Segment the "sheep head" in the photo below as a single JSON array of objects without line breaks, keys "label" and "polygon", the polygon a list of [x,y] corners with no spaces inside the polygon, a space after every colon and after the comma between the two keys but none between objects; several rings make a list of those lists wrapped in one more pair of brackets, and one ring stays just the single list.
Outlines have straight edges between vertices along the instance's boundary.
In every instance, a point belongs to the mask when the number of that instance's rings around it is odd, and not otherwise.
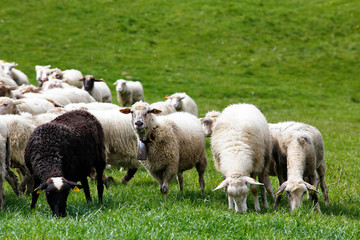
[{"label": "sheep head", "polygon": [[95,82],[101,82],[105,81],[101,79],[96,79],[91,75],[87,75],[85,76],[79,80],[83,82],[84,89],[89,92],[92,91]]},{"label": "sheep head", "polygon": [[119,79],[113,84],[116,85],[116,91],[121,93],[126,91],[127,87],[126,85],[127,81],[123,79]]},{"label": "sheep head", "polygon": [[48,68],[49,70],[51,65],[42,66],[38,65],[35,66],[36,75],[36,79],[39,83],[43,81],[42,80],[44,72],[44,70],[45,72]]},{"label": "sheep head", "polygon": [[212,112],[208,112],[205,117],[200,119],[202,127],[206,137],[210,137],[212,134],[213,128],[217,119],[217,118],[220,114],[220,112],[216,111],[210,111]]},{"label": "sheep head", "polygon": [[24,103],[23,102],[19,100],[15,100],[7,97],[0,97],[0,115],[11,114],[18,114],[18,112],[17,105],[22,104],[20,103]]},{"label": "sheep head", "polygon": [[78,191],[83,187],[75,182],[69,181],[62,177],[50,177],[43,183],[34,190],[33,194],[39,194],[45,191],[46,198],[49,205],[52,211],[54,216],[59,217],[59,216],[64,217],[66,216],[66,206],[67,198],[71,189]]},{"label": "sheep head", "polygon": [[301,179],[293,179],[291,180],[285,181],[279,188],[276,193],[276,195],[282,195],[282,194],[285,189],[286,194],[290,207],[292,211],[296,210],[301,206],[303,198],[307,192],[311,193],[314,192],[318,193],[318,192],[315,187]]},{"label": "sheep head", "polygon": [[264,185],[263,184],[258,182],[254,179],[246,176],[242,176],[238,177],[228,177],[216,187],[213,191],[226,187],[227,187],[227,191],[229,203],[229,209],[233,209],[233,203],[235,203],[235,211],[241,213],[245,212],[247,211],[247,207],[246,203],[248,191],[248,184],[260,185]]},{"label": "sheep head", "polygon": [[168,102],[173,106],[174,106],[177,111],[180,111],[182,108],[182,100],[186,97],[181,94],[173,94],[173,95],[165,97],[167,101]]},{"label": "sheep head", "polygon": [[137,134],[139,135],[140,139],[142,139],[145,137],[149,137],[147,133],[151,133],[151,123],[153,120],[153,115],[151,114],[158,114],[162,112],[162,111],[155,108],[150,107],[148,103],[140,101],[131,106],[133,107],[131,108],[126,108],[120,109],[120,112],[127,114],[131,113],[132,117],[132,126]]},{"label": "sheep head", "polygon": [[10,63],[11,62],[2,62],[1,65],[1,67],[4,73],[8,74],[6,75],[11,75],[12,68],[17,66],[19,65],[14,62]]}]

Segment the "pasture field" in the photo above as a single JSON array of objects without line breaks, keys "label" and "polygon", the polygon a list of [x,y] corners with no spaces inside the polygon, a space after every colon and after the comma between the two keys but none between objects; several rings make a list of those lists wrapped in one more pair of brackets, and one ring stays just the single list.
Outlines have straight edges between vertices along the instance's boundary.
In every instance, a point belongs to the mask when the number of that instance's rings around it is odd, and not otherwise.
[{"label": "pasture field", "polygon": [[[171,184],[167,200],[163,199],[156,181],[142,168],[126,186],[118,184],[125,173],[117,169],[107,170],[107,174],[113,176],[116,182],[104,191],[104,204],[98,204],[95,184],[91,182],[92,203],[87,205],[83,192],[69,194],[66,218],[54,219],[44,195],[40,197],[35,210],[30,210],[31,196],[16,197],[6,182],[6,201],[4,211],[0,212],[0,239],[360,239],[360,233],[360,165],[360,1],[346,0],[230,0],[226,1],[216,0],[121,0],[1,0],[0,5],[0,59],[18,62],[18,68],[26,73],[35,85],[35,65],[51,65],[63,70],[72,68],[105,80],[112,90],[113,103],[117,103],[114,82],[121,77],[142,81],[147,102],[158,101],[175,92],[185,92],[197,102],[200,118],[209,110],[221,110],[232,103],[246,102],[258,106],[270,123],[293,120],[308,123],[318,128],[323,134],[327,168],[326,181],[329,192],[330,205],[325,207],[321,192],[319,196],[322,214],[314,213],[310,201],[305,201],[300,211],[291,213],[284,197],[278,211],[264,209],[261,202],[261,212],[255,212],[252,197],[248,196],[248,213],[241,215],[229,210],[223,191],[212,191],[223,178],[214,168],[209,139],[207,141],[208,166],[205,177],[206,195],[201,195],[195,168],[184,173],[184,191],[180,194],[176,181]],[[275,191],[278,186],[277,178],[271,177]]]}]

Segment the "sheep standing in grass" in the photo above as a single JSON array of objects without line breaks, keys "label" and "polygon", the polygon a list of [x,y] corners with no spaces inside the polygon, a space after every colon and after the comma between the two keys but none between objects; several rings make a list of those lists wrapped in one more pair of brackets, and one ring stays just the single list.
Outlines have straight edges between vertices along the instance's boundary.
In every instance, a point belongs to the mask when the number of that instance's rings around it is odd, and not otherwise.
[{"label": "sheep standing in grass", "polygon": [[198,111],[197,106],[194,100],[185,93],[175,93],[170,96],[167,96],[166,98],[169,103],[175,107],[176,111],[187,112],[196,116],[197,118],[198,116]]},{"label": "sheep standing in grass", "polygon": [[23,84],[27,84],[26,85],[30,84],[27,76],[21,71],[15,68],[19,64],[6,62],[4,61],[0,61],[0,66],[4,72],[10,76],[19,86]]},{"label": "sheep standing in grass", "polygon": [[119,79],[113,84],[116,85],[117,99],[119,103],[123,106],[127,107],[132,105],[133,104],[138,101],[144,101],[144,93],[142,85],[139,81],[127,81],[123,79]]},{"label": "sheep standing in grass", "polygon": [[[224,175],[225,179],[215,190],[225,187],[227,188],[229,208],[232,209],[235,203],[235,211],[241,213],[247,211],[246,201],[248,190],[247,184],[249,184],[254,198],[255,210],[259,211],[260,207],[258,198],[256,185],[262,185],[264,181],[264,173],[268,163],[270,146],[270,135],[268,125],[266,120],[262,113],[254,105],[248,104],[233,104],[224,109],[220,116],[217,119],[212,133],[211,144],[216,169]],[[267,209],[268,205],[264,188],[261,186],[261,192],[264,204]],[[260,183],[254,180],[258,175]]]},{"label": "sheep standing in grass", "polygon": [[270,124],[270,130],[272,138],[272,157],[276,163],[276,171],[279,181],[280,186],[276,194],[275,207],[280,203],[281,195],[285,189],[286,194],[291,210],[297,210],[301,205],[304,194],[309,193],[314,202],[315,209],[320,212],[320,207],[318,203],[317,190],[316,191],[320,178],[320,184],[324,197],[326,206],[329,203],[327,189],[324,179],[326,168],[324,157],[324,146],[321,133],[314,127],[303,123],[295,122],[283,122],[275,124]]},{"label": "sheep standing in grass", "polygon": [[169,183],[177,176],[180,189],[181,192],[183,188],[183,171],[196,167],[199,175],[199,181],[202,193],[204,194],[204,172],[207,165],[204,134],[197,118],[187,113],[175,113],[163,116],[154,116],[161,111],[150,107],[148,103],[139,101],[130,108],[124,108],[119,111],[126,114],[132,113],[132,125],[139,139],[139,149],[143,156],[140,158],[144,160],[144,165],[148,172],[160,183],[160,190],[165,198],[169,190]]},{"label": "sheep standing in grass", "polygon": [[111,103],[111,99],[112,99],[110,90],[106,83],[102,80],[100,79],[96,79],[91,75],[85,75],[80,81],[84,82],[83,83],[83,89],[87,91],[96,101],[101,102],[107,102]]},{"label": "sheep standing in grass", "polygon": [[[100,124],[94,116],[86,111],[80,110],[75,110],[64,114],[56,118],[49,123],[41,125],[35,129],[28,142],[25,151],[25,161],[26,165],[33,177],[35,189],[32,194],[32,199],[31,208],[34,208],[41,190],[45,190],[47,201],[51,208],[55,216],[66,216],[66,202],[70,189],[83,188],[88,203],[91,199],[87,177],[95,167],[97,178],[97,186],[99,202],[102,202],[103,189],[104,187],[102,178],[106,163],[105,158],[104,133]],[[80,181],[82,185],[77,184],[76,181]]]}]

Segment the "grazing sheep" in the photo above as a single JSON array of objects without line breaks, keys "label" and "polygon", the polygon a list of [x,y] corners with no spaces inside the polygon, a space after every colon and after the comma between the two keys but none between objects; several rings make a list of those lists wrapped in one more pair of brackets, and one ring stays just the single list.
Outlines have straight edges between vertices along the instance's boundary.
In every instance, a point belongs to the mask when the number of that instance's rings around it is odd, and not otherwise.
[{"label": "grazing sheep", "polygon": [[172,106],[169,102],[165,101],[160,101],[150,104],[150,107],[155,108],[162,111],[157,115],[167,115],[176,112],[176,110],[174,106]]},{"label": "grazing sheep", "polygon": [[269,124],[272,137],[272,157],[276,163],[276,171],[279,181],[280,187],[276,193],[275,208],[280,203],[281,195],[285,189],[291,211],[298,209],[301,205],[303,197],[308,191],[313,200],[315,209],[320,212],[320,207],[318,203],[317,190],[320,177],[320,185],[324,196],[325,204],[328,205],[328,196],[327,189],[324,178],[326,170],[324,158],[324,146],[321,133],[315,127],[299,122],[283,122],[275,124]]},{"label": "grazing sheep", "polygon": [[138,101],[144,101],[144,93],[142,85],[139,81],[127,81],[123,79],[119,79],[113,84],[116,85],[117,99],[120,104],[125,107],[131,106],[133,104]]},{"label": "grazing sheep", "polygon": [[[254,105],[248,104],[233,104],[224,109],[218,118],[212,132],[211,145],[216,169],[224,175],[225,179],[215,190],[226,187],[228,195],[229,209],[232,209],[235,202],[235,211],[241,213],[247,211],[246,201],[248,190],[247,184],[249,184],[254,198],[255,211],[259,211],[260,207],[258,198],[256,185],[261,185],[261,192],[263,201],[266,208],[268,207],[265,191],[263,187],[264,177],[264,172],[268,163],[270,146],[270,135],[267,122],[263,114]],[[259,183],[254,179],[257,175],[259,178]]]},{"label": "grazing sheep", "polygon": [[[24,158],[24,153],[27,142],[35,127],[33,124],[21,115],[0,115],[0,122],[4,123],[8,129],[10,141],[10,155],[11,167],[20,169],[21,173],[21,176],[24,176],[19,188],[17,185],[17,179],[16,183],[10,184],[15,194],[18,194],[19,189],[21,193],[29,193],[32,189],[32,183],[30,175],[25,165]],[[11,175],[13,174],[10,172],[8,173]]]},{"label": "grazing sheep", "polygon": [[15,67],[19,65],[15,63],[4,62],[6,61],[0,61],[0,66],[4,72],[10,76],[19,86],[24,84],[28,85],[29,83],[28,77],[21,71],[13,67]]},{"label": "grazing sheep", "polygon": [[[97,178],[97,186],[99,202],[102,203],[103,187],[104,189],[102,177],[105,166],[105,157],[104,134],[101,126],[97,119],[91,114],[86,111],[80,110],[74,110],[59,116],[49,123],[41,125],[35,129],[28,142],[25,151],[25,163],[33,177],[35,189],[32,194],[32,199],[31,208],[34,208],[41,190],[45,190],[47,201],[50,206],[52,211],[55,216],[66,216],[66,202],[70,189],[84,188],[86,199],[89,203],[91,199],[87,177],[95,167]],[[82,185],[77,184],[76,181],[80,181]]]},{"label": "grazing sheep", "polygon": [[178,111],[187,112],[196,116],[197,118],[198,116],[198,111],[197,106],[194,100],[185,93],[174,93],[173,95],[169,96],[166,97],[167,101],[172,105],[175,107],[176,111]]},{"label": "grazing sheep", "polygon": [[0,113],[1,115],[8,114],[19,114],[22,112],[27,112],[36,115],[36,114],[45,113],[49,110],[55,107],[54,104],[44,99],[28,98],[24,98],[21,100],[17,100],[6,97],[0,97]]},{"label": "grazing sheep", "polygon": [[148,103],[139,101],[130,108],[124,108],[120,110],[122,113],[127,114],[131,113],[132,117],[132,125],[139,139],[139,149],[141,153],[138,159],[145,160],[144,165],[148,172],[160,183],[160,190],[165,198],[169,190],[169,183],[177,176],[180,189],[181,192],[183,188],[183,171],[196,167],[199,175],[199,181],[202,194],[204,194],[204,172],[207,165],[204,134],[197,118],[187,113],[175,113],[163,116],[154,116],[160,113],[160,110],[151,108]]},{"label": "grazing sheep", "polygon": [[100,79],[96,79],[91,75],[85,75],[80,81],[84,82],[83,83],[83,89],[87,91],[92,96],[93,96],[96,101],[101,102],[107,102],[111,103],[111,99],[112,99],[110,90],[106,83],[102,80]]},{"label": "grazing sheep", "polygon": [[36,79],[38,83],[39,88],[40,87],[42,87],[43,83],[48,80],[46,74],[47,70],[49,70],[51,65],[42,66],[40,65],[36,65],[35,67],[36,75]]}]

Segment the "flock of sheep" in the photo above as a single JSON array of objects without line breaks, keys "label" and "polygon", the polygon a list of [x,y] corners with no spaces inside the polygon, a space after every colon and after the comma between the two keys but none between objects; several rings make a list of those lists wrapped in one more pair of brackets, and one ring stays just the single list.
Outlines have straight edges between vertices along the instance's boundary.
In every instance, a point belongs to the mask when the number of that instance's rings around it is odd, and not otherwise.
[{"label": "flock of sheep", "polygon": [[[106,164],[126,168],[127,172],[121,182],[126,184],[136,173],[137,169],[143,166],[159,183],[161,193],[166,198],[169,191],[170,182],[176,178],[181,192],[183,188],[183,172],[195,167],[198,173],[201,191],[204,195],[205,184],[204,173],[207,166],[207,159],[205,149],[205,137],[211,137],[211,149],[213,154],[215,167],[226,178],[214,190],[224,188],[228,199],[229,208],[241,213],[248,211],[246,203],[249,185],[254,199],[255,210],[260,211],[257,188],[259,185],[264,207],[268,209],[267,194],[274,199],[276,209],[285,190],[291,210],[299,209],[304,196],[308,193],[314,203],[314,208],[320,212],[317,194],[319,183],[323,193],[325,204],[328,204],[327,188],[324,179],[326,168],[324,157],[324,146],[321,134],[315,127],[300,122],[283,122],[269,125],[265,117],[257,107],[251,104],[231,104],[221,112],[209,111],[204,118],[198,119],[198,111],[195,101],[185,93],[177,93],[166,97],[166,101],[149,104],[145,102],[143,87],[140,82],[130,81],[120,79],[115,82],[118,102],[122,107],[111,103],[111,91],[105,82],[90,75],[83,76],[81,72],[73,69],[64,71],[50,66],[35,66],[37,86],[31,85],[26,75],[16,68],[16,64],[0,60],[0,209],[5,204],[4,181],[8,182],[15,194],[32,194],[31,208],[35,207],[39,194],[44,191],[49,205],[55,216],[65,216],[67,196],[72,188],[75,192],[83,188],[87,201],[91,201],[87,177],[97,178],[98,200],[102,203],[103,185],[107,186],[111,177],[104,174]],[[279,188],[274,195],[269,176],[278,176]]]}]

